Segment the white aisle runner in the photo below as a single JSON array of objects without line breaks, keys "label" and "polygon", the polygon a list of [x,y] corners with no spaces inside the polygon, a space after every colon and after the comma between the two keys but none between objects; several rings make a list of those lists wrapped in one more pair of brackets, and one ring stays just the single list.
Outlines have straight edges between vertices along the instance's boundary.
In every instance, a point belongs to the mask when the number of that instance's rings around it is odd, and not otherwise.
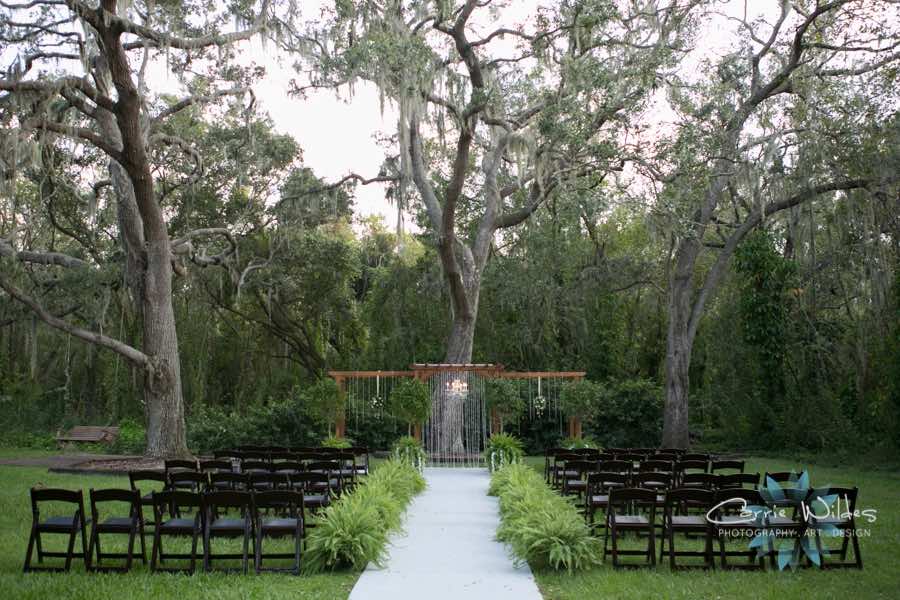
[{"label": "white aisle runner", "polygon": [[541,600],[541,596],[528,565],[515,568],[506,546],[494,540],[499,521],[497,499],[486,495],[490,478],[485,469],[433,469],[424,471],[429,488],[410,502],[404,524],[405,533],[393,538],[385,568],[381,569],[369,565],[352,590],[349,600]]}]

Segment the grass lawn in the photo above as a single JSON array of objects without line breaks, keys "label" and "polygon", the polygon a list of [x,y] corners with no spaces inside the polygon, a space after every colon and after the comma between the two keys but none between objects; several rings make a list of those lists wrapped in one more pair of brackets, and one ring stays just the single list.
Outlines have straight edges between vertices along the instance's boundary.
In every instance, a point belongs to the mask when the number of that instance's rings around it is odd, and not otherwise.
[{"label": "grass lawn", "polygon": [[[31,522],[31,513],[28,489],[35,484],[84,490],[86,503],[88,488],[128,487],[127,477],[109,476],[84,476],[50,473],[44,468],[0,467],[0,599],[59,600],[63,599],[112,600],[181,598],[185,600],[213,599],[217,600],[240,599],[287,598],[309,600],[338,600],[347,598],[360,573],[344,572],[311,576],[282,574],[247,575],[198,573],[192,576],[152,573],[138,561],[130,574],[85,573],[82,561],[74,561],[72,571],[68,573],[21,573]],[[46,536],[45,549],[63,549],[63,536]],[[216,551],[237,549],[237,542],[214,540]],[[120,551],[126,544],[122,543],[106,543],[109,538],[104,538],[104,552]],[[188,546],[167,541],[166,551],[177,551]],[[267,551],[278,550],[281,543],[266,545]],[[12,458],[15,454],[8,450],[2,453],[4,458]],[[148,535],[148,561],[151,539]],[[31,457],[37,453],[20,453]]]},{"label": "grass lawn", "polygon": [[[747,472],[777,471],[808,468],[813,486],[834,485],[856,485],[861,489],[857,509],[877,508],[877,520],[871,524],[857,517],[857,527],[870,530],[870,537],[860,539],[864,570],[845,569],[822,571],[815,569],[757,572],[717,571],[669,571],[667,563],[654,569],[616,570],[606,564],[572,575],[536,571],[535,576],[546,600],[673,598],[695,599],[702,598],[743,598],[783,600],[791,598],[840,598],[867,599],[900,597],[900,473],[893,471],[873,471],[847,467],[821,467],[813,463],[795,463],[766,458],[749,458],[747,462]],[[528,459],[530,463],[543,471],[543,460]],[[683,544],[676,541],[677,548],[687,548]],[[738,549],[739,541],[729,546]]]}]

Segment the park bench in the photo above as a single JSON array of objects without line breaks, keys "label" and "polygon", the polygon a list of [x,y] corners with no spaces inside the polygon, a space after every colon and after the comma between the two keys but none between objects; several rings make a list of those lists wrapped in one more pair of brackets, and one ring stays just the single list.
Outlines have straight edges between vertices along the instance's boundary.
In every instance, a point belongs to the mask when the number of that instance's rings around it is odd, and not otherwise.
[{"label": "park bench", "polygon": [[76,426],[65,432],[56,436],[56,440],[58,444],[79,442],[96,443],[111,443],[115,441],[119,434],[119,427],[109,426]]}]

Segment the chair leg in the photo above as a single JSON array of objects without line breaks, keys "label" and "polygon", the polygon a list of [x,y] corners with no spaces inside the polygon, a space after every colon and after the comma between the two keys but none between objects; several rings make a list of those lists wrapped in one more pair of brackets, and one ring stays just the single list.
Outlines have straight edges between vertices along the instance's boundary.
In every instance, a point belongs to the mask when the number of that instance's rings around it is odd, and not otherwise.
[{"label": "chair leg", "polygon": [[27,572],[31,570],[31,563],[36,537],[36,527],[33,525],[27,546],[25,562],[23,568],[23,572]]},{"label": "chair leg", "polygon": [[250,536],[249,531],[245,526],[243,541],[242,572],[246,575],[248,571],[248,562],[249,540]]},{"label": "chair leg", "polygon": [[612,550],[612,563],[614,567],[619,566],[618,561],[618,549],[617,540],[618,532],[616,529],[614,523],[611,526]]},{"label": "chair leg", "polygon": [[[102,553],[99,533],[98,532],[94,539],[97,556],[97,567],[101,567],[101,559]],[[93,557],[93,554],[90,555]]]},{"label": "chair leg", "polygon": [[70,534],[67,549],[64,570],[69,572],[71,565],[72,559],[74,555],[75,538],[76,538],[77,529],[73,529]]},{"label": "chair leg", "polygon": [[150,568],[151,572],[155,572],[157,569],[157,562],[160,551],[161,538],[158,523],[154,530],[151,553]]},{"label": "chair leg", "polygon": [[651,566],[656,566],[655,543],[655,525],[651,522],[650,524],[648,546],[648,555]]},{"label": "chair leg", "polygon": [[297,530],[295,533],[295,553],[294,570],[295,574],[300,575],[300,569],[302,537],[302,533],[299,524]]},{"label": "chair leg", "polygon": [[42,564],[44,556],[42,545],[42,540],[40,531],[38,530],[36,533],[36,542],[37,552],[38,564]]},{"label": "chair leg", "polygon": [[[190,566],[189,570],[191,574],[195,574],[196,570],[197,546],[198,541],[199,533],[195,527],[192,536],[192,545],[190,559]],[[203,548],[204,556],[208,549],[205,543]]]},{"label": "chair leg", "polygon": [[138,524],[139,530],[141,553],[141,559],[143,564],[146,565],[147,563],[146,547],[145,540],[145,530],[143,521],[139,520]]},{"label": "chair leg", "polygon": [[210,572],[211,568],[211,560],[210,556],[211,550],[211,546],[210,542],[211,536],[208,528],[204,528],[203,537],[203,568],[205,572]]},{"label": "chair leg", "polygon": [[[676,568],[676,556],[674,536],[674,531],[671,525],[668,529],[669,555],[670,569],[674,571]],[[661,542],[661,547],[665,542],[665,532]],[[662,561],[662,555],[659,560]]]},{"label": "chair leg", "polygon": [[131,528],[129,532],[127,553],[126,558],[125,570],[130,571],[132,567],[135,541],[137,530],[137,524],[133,523]]},{"label": "chair leg", "polygon": [[83,562],[86,570],[90,570],[92,558],[88,551],[87,542],[87,523],[82,519],[80,519],[80,525],[82,549]]},{"label": "chair leg", "polygon": [[853,533],[853,537],[852,541],[856,567],[859,569],[863,569],[863,564],[860,552],[859,542],[855,527],[854,526]]},{"label": "chair leg", "polygon": [[[96,521],[92,528],[89,540],[88,549],[88,553],[93,559],[94,555],[94,550],[96,546],[96,539],[98,535]],[[91,569],[98,568],[101,566],[101,557],[97,556],[96,564],[91,566]]]}]

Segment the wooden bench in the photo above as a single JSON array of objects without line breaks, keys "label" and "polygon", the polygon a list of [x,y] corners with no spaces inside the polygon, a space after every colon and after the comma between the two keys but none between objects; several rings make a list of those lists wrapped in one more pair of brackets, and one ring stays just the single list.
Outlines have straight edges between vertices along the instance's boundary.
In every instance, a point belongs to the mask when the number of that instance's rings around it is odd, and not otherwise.
[{"label": "wooden bench", "polygon": [[119,434],[119,427],[109,426],[75,426],[67,432],[56,436],[56,440],[58,444],[77,442],[98,443],[104,443],[109,444],[115,441]]}]

